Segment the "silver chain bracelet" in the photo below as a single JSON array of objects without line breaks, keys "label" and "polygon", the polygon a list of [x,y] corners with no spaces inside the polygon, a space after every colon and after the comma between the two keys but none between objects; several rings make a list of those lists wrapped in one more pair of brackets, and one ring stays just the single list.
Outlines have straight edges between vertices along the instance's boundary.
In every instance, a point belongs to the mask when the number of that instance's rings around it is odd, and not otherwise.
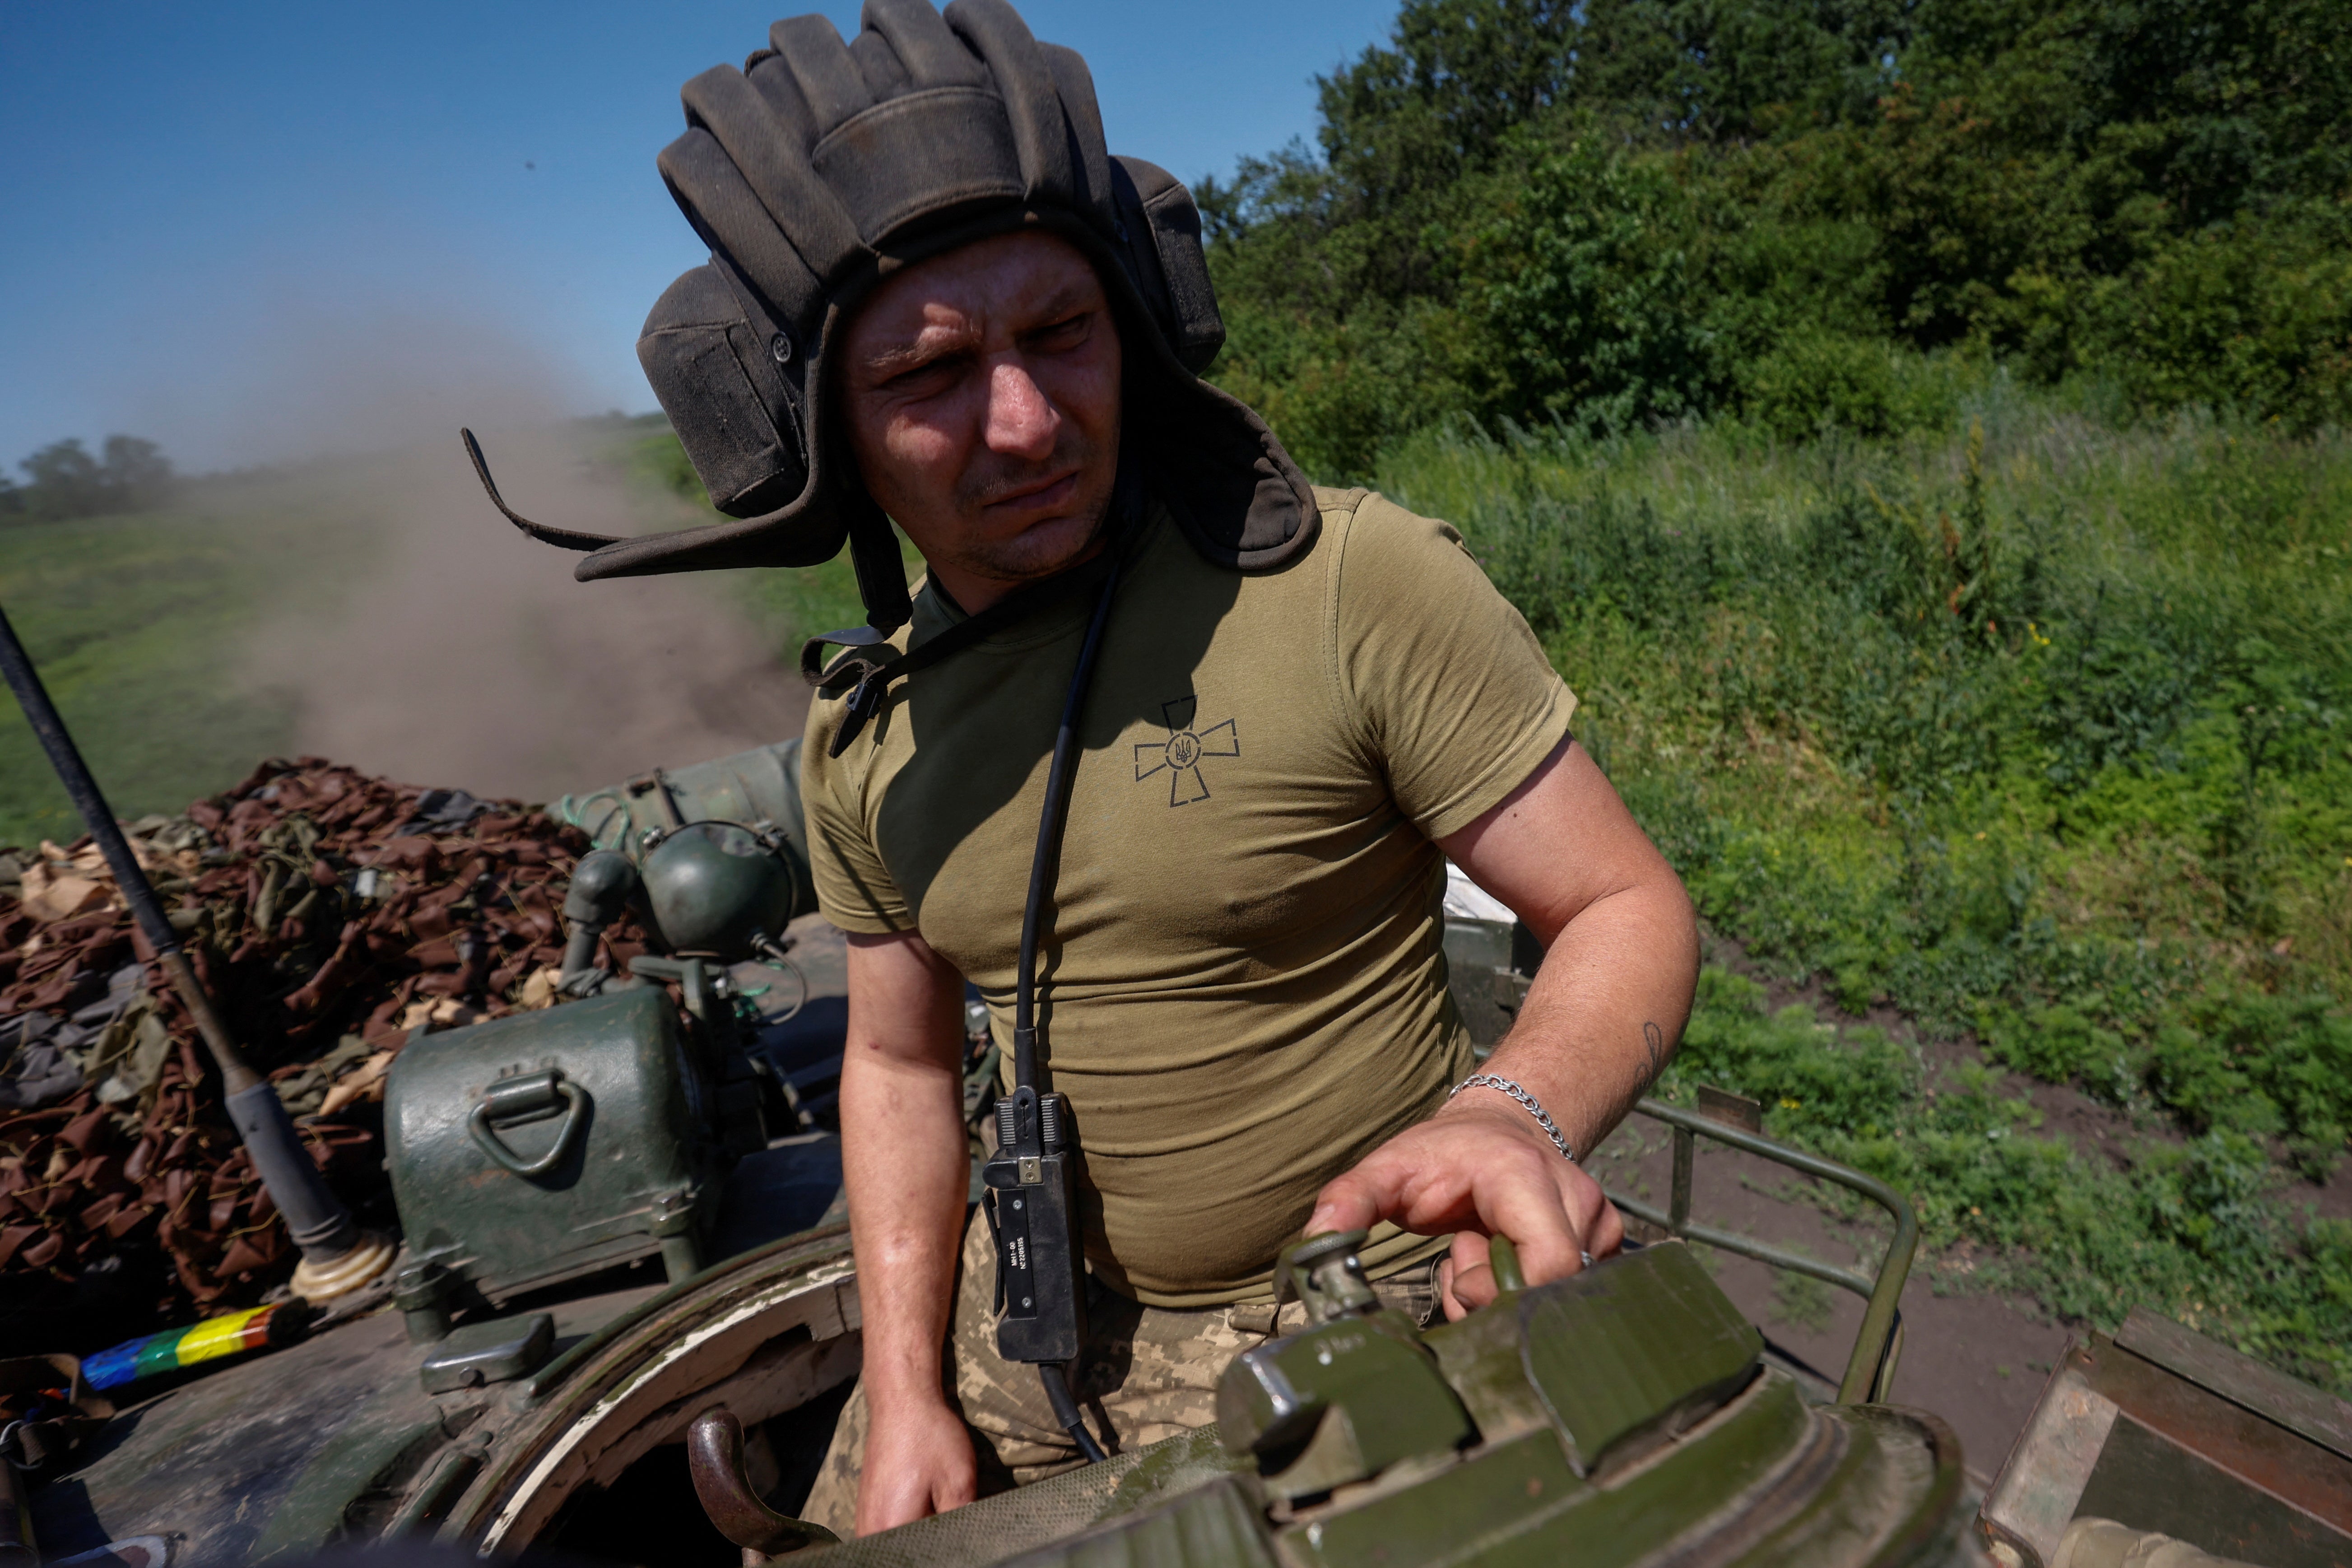
[{"label": "silver chain bracelet", "polygon": [[1534,1096],[1515,1081],[1493,1074],[1479,1073],[1467,1079],[1449,1091],[1449,1100],[1465,1089],[1481,1087],[1493,1089],[1508,1096],[1528,1111],[1555,1145],[1563,1158],[1574,1163],[1576,1157],[1568,1140],[1555,1122]]}]

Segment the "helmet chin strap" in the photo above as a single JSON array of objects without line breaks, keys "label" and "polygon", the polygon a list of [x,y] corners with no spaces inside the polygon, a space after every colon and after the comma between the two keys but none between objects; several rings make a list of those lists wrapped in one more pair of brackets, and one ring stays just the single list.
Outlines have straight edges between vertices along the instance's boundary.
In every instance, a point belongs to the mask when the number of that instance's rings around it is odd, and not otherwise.
[{"label": "helmet chin strap", "polygon": [[848,544],[861,600],[868,612],[868,625],[883,634],[893,632],[911,617],[912,606],[897,536],[886,514],[859,487],[859,500],[853,507],[848,530]]}]

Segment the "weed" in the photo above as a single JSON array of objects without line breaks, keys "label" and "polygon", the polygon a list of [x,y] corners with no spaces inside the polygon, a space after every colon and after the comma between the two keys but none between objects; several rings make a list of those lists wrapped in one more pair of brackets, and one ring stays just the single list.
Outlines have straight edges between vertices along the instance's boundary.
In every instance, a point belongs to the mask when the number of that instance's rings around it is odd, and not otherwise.
[{"label": "weed", "polygon": [[1990,1070],[1964,1070],[1936,1093],[1926,1092],[1915,1059],[1876,1029],[1824,1026],[1801,1006],[1769,1012],[1758,983],[1711,967],[1703,973],[1691,1028],[1659,1092],[1687,1103],[1702,1080],[1760,1100],[1771,1135],[1853,1164],[1911,1194],[1922,1225],[1923,1258],[1937,1286],[2011,1289],[2033,1294],[2055,1313],[2111,1327],[2141,1303],[2327,1384],[2352,1385],[2352,1224],[2298,1218],[2272,1199],[2282,1177],[2253,1139],[2220,1128],[2181,1147],[2152,1138],[2136,1146],[2125,1170],[2035,1133],[2031,1103],[2001,1097]]},{"label": "weed", "polygon": [[1832,1319],[1832,1298],[1829,1285],[1809,1275],[1785,1269],[1776,1271],[1773,1285],[1772,1321],[1796,1326],[1815,1333],[1826,1332]]}]

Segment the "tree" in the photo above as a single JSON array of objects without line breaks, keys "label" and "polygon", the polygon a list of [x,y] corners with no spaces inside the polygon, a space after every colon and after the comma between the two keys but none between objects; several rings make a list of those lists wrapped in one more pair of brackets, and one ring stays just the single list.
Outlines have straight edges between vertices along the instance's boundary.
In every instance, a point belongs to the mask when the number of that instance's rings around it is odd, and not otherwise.
[{"label": "tree", "polygon": [[2352,13],[2345,0],[1402,0],[1391,36],[1320,79],[1319,132],[1199,190],[1228,341],[1213,374],[1261,407],[1318,474],[1367,477],[1381,450],[1418,427],[1465,415],[1618,428],[1729,412],[1787,434],[1832,423],[1878,431],[1946,416],[1946,379],[1921,354],[2002,360],[2036,380],[2093,371],[2148,412],[2203,401],[2307,427],[2352,416]]},{"label": "tree", "polygon": [[0,478],[0,513],[12,512],[45,520],[62,520],[128,510],[157,503],[166,497],[175,478],[172,465],[155,442],[118,433],[104,438],[101,457],[94,458],[79,438],[65,438],[40,448],[19,464],[30,481],[21,488]]},{"label": "tree", "polygon": [[18,465],[29,478],[27,488],[27,510],[37,516],[56,519],[87,516],[106,510],[102,470],[79,438],[66,438],[42,447]]},{"label": "tree", "polygon": [[1463,302],[1483,345],[1471,383],[1485,413],[1537,424],[1557,420],[1612,432],[1706,412],[1717,398],[1720,376],[1689,249],[1694,231],[1688,195],[1662,169],[1586,142],[1539,163],[1526,179],[1522,194],[1473,242]]},{"label": "tree", "polygon": [[109,436],[104,442],[101,469],[103,482],[119,506],[132,507],[160,500],[169,489],[174,477],[172,465],[155,442],[121,434]]}]

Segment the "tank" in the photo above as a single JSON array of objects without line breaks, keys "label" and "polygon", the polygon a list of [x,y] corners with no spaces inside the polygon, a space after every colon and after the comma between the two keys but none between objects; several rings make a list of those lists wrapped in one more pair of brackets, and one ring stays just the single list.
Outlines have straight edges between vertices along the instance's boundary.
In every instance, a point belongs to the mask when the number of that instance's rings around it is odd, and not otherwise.
[{"label": "tank", "polygon": [[[2011,1454],[1969,1456],[1937,1414],[1890,1404],[1916,1223],[1905,1196],[1861,1173],[1764,1139],[1753,1103],[1709,1091],[1696,1110],[1644,1100],[1638,1112],[1671,1133],[1675,1177],[1664,1205],[1612,1194],[1642,1243],[1570,1279],[1527,1288],[1500,1244],[1496,1303],[1427,1331],[1376,1306],[1347,1236],[1310,1238],[1283,1262],[1309,1323],[1243,1355],[1225,1372],[1216,1425],[877,1536],[835,1544],[793,1520],[860,1363],[860,1300],[824,1088],[838,1069],[844,984],[837,938],[807,918],[805,844],[791,744],[568,796],[560,808],[615,858],[582,865],[588,921],[651,897],[662,847],[698,823],[691,938],[620,966],[565,960],[566,1001],[544,1011],[436,1036],[398,1101],[419,1132],[400,1144],[395,1185],[425,1230],[465,1227],[467,1182],[480,1184],[483,1247],[406,1257],[405,1295],[287,1348],[220,1362],[141,1389],[30,1477],[29,1514],[45,1561],[147,1538],[184,1564],[293,1563],[355,1544],[405,1539],[495,1557],[540,1547],[584,1562],[732,1564],[788,1554],[848,1564],[1878,1564],[2310,1563],[2352,1562],[2352,1407],[2174,1324],[2139,1314],[2114,1336],[2084,1335],[2060,1363]],[[1695,1215],[1690,1170],[1703,1139],[1835,1184],[1888,1213],[1895,1238],[1872,1275],[1766,1247]],[[599,1057],[665,1065],[665,1127],[701,1118],[695,1197],[674,1225],[616,1226],[635,1263],[575,1269],[550,1216],[593,1208],[599,1223],[662,1186],[625,1168],[634,1145],[677,1152],[682,1132],[615,1139],[614,1172],[575,1187],[599,1115],[628,1127],[632,1078],[594,1076]],[[1710,1249],[1803,1271],[1866,1302],[1845,1366],[1823,1374],[1775,1351],[1708,1277]],[[1448,939],[1455,977],[1499,1030],[1522,994],[1532,946],[1475,908]],[[966,1110],[984,1123],[994,1074],[976,1040]],[[746,954],[794,983],[758,997]],[[731,843],[749,866],[701,865]],[[414,1266],[448,1264],[431,1290]]]}]

